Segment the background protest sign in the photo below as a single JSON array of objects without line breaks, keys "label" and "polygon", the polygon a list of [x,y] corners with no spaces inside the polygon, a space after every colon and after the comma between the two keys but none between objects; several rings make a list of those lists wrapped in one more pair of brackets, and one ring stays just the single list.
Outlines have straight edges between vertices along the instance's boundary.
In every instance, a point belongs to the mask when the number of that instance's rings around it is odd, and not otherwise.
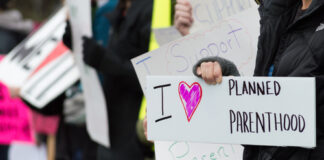
[{"label": "background protest sign", "polygon": [[42,108],[62,93],[79,79],[79,73],[76,67],[73,56],[70,51],[66,48],[62,42],[62,37],[64,32],[66,15],[66,11],[64,8],[60,10],[51,18],[36,32],[31,35],[8,54],[0,64],[0,80],[6,84],[6,85],[21,88],[21,96],[31,104],[38,108]]},{"label": "background protest sign", "polygon": [[[230,16],[237,14],[246,10],[250,8],[256,8],[257,6],[254,0],[190,0],[192,7],[192,14],[194,21],[192,26],[189,32],[194,33],[200,30],[208,28],[216,24]],[[179,31],[173,26],[171,27],[154,29],[154,34],[157,41],[160,46],[172,41],[178,39],[182,37]]]},{"label": "background protest sign", "polygon": [[31,127],[31,116],[27,106],[20,100],[18,99],[11,99],[9,94],[8,89],[4,84],[0,83],[0,138],[0,144],[8,145],[15,141],[31,143],[34,143],[34,139],[33,134]]},{"label": "background protest sign", "polygon": [[194,77],[158,76],[149,76],[147,86],[147,98],[148,106],[147,110],[148,122],[148,138],[151,140],[172,140],[215,143],[284,146],[315,147],[316,143],[315,108],[315,78],[309,78],[247,77],[225,77],[220,85],[208,85],[200,79]]},{"label": "background protest sign", "polygon": [[160,46],[161,46],[170,42],[171,41],[181,38],[182,36],[178,30],[173,26],[171,27],[170,27],[154,29],[153,30],[156,40]]},{"label": "background protest sign", "polygon": [[61,41],[56,48],[51,52],[56,52],[45,59],[42,64],[38,67],[28,80],[23,86],[20,93],[22,97],[30,103],[34,105],[35,107],[42,108],[61,94],[78,80],[79,80],[79,71],[75,64],[74,58],[70,51],[64,46]]},{"label": "background protest sign", "polygon": [[84,64],[82,56],[82,36],[92,37],[91,16],[91,0],[67,0],[70,16],[70,20],[72,29],[73,41],[73,51],[75,55],[77,65],[80,71],[82,84],[84,93],[86,110],[86,124],[88,132],[91,138],[95,141],[107,147],[110,147],[108,124],[108,118],[106,106],[106,103],[99,79],[96,71],[85,64]]},{"label": "background protest sign", "polygon": [[252,75],[254,68],[259,30],[258,13],[256,8],[251,8],[239,14],[232,16],[222,21],[210,28],[184,37],[180,39],[171,42],[163,46],[156,50],[147,53],[133,59],[132,62],[135,69],[144,93],[145,93],[146,79],[145,79],[147,75],[192,75],[192,67],[196,62],[202,58],[210,56],[218,56],[223,57],[232,61],[235,63],[240,71],[241,75]]},{"label": "background protest sign", "polygon": [[209,28],[209,27],[218,23],[222,20],[227,18],[228,17],[235,15],[246,10],[246,9],[258,7],[255,1],[253,0],[189,0],[192,6],[192,15],[194,19],[194,21],[193,25],[190,30],[191,34],[202,29]]},{"label": "background protest sign", "polygon": [[0,80],[6,84],[10,86],[21,87],[38,66],[42,63],[57,46],[61,39],[64,32],[65,24],[66,11],[64,8],[60,10],[42,26],[39,30],[32,34],[25,40],[11,51],[3,60],[0,64]]},{"label": "background protest sign", "polygon": [[156,143],[155,141],[155,149],[156,159],[159,160],[202,160],[206,159],[215,160],[238,160],[242,159],[243,149],[243,147],[241,146],[236,145],[210,144],[194,143],[184,142],[173,141],[175,142],[161,142],[157,141]]}]

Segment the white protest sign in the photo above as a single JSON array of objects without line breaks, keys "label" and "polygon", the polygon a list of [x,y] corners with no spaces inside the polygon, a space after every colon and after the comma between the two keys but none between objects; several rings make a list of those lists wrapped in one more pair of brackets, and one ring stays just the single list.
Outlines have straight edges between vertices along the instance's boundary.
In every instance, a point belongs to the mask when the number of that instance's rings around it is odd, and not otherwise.
[{"label": "white protest sign", "polygon": [[74,58],[70,51],[66,48],[62,42],[62,37],[64,32],[66,15],[66,9],[62,8],[52,17],[36,32],[31,35],[8,54],[0,65],[0,79],[9,86],[21,87],[20,95],[31,104],[38,108],[42,108],[62,93],[80,78],[79,73],[74,62]]},{"label": "white protest sign", "polygon": [[9,86],[22,87],[26,81],[29,77],[38,67],[52,52],[56,48],[58,44],[61,40],[64,32],[66,15],[66,11],[63,7],[38,30],[38,31],[31,35],[25,40],[11,51],[0,63],[0,80]]},{"label": "white protest sign", "polygon": [[202,80],[195,77],[159,76],[149,76],[147,86],[147,98],[148,106],[147,110],[148,126],[148,138],[151,140],[172,140],[215,143],[226,144],[240,144],[284,146],[316,147],[315,102],[315,78],[309,78],[247,77],[225,77],[220,85],[208,85]]},{"label": "white protest sign", "polygon": [[[192,14],[194,22],[190,29],[190,32],[193,33],[203,29],[208,28],[218,23],[222,20],[228,17],[239,13],[254,6],[254,9],[257,5],[254,0],[190,0],[193,9]],[[160,46],[177,39],[181,38],[182,36],[178,30],[173,26],[171,27],[154,29],[154,34],[157,41]]]},{"label": "white protest sign", "polygon": [[172,142],[161,142],[157,141],[156,143],[155,141],[155,148],[156,160],[203,160],[207,159],[214,160],[238,160],[242,159],[243,151],[243,147],[238,145],[215,144],[190,143],[186,142],[180,142],[176,141]]},{"label": "white protest sign", "polygon": [[212,28],[189,35],[177,40],[171,42],[163,46],[156,50],[147,53],[133,59],[132,62],[135,69],[144,93],[145,93],[146,79],[144,78],[148,75],[192,75],[192,67],[196,62],[202,58],[210,56],[218,56],[223,57],[232,61],[235,63],[240,71],[241,75],[252,75],[254,69],[257,46],[257,42],[259,33],[259,26],[257,10],[256,8],[251,8],[238,15],[232,16],[225,20],[213,26]]},{"label": "white protest sign", "polygon": [[86,124],[88,132],[91,138],[95,141],[107,147],[111,146],[110,145],[109,134],[108,121],[108,117],[107,112],[106,103],[99,79],[96,71],[84,64],[83,60],[82,49],[82,36],[92,37],[91,20],[91,0],[68,0],[67,2],[69,10],[73,36],[73,51],[75,54],[77,64],[80,70],[81,80],[83,87],[85,99],[86,113]]},{"label": "white protest sign", "polygon": [[257,5],[255,1],[256,0],[190,0],[190,2],[192,6],[192,15],[194,19],[194,21],[193,25],[190,30],[191,34],[199,30],[206,28],[208,28],[222,20],[246,10],[247,9],[258,6]]},{"label": "white protest sign", "polygon": [[20,95],[26,100],[30,103],[39,108],[43,108],[45,106],[55,98],[64,92],[68,88],[76,82],[80,78],[79,71],[75,64],[74,58],[70,51],[67,51],[61,55],[49,64],[42,68],[29,79],[21,89]]}]

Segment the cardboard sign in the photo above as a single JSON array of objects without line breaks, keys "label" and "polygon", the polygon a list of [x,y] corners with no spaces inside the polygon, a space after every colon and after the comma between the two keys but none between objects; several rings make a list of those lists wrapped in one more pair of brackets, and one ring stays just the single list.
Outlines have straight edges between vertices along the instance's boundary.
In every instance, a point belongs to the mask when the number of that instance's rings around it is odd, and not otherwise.
[{"label": "cardboard sign", "polygon": [[193,75],[192,71],[192,67],[196,62],[202,58],[210,56],[221,56],[234,62],[240,71],[241,75],[252,75],[254,69],[257,46],[259,31],[258,13],[256,8],[251,8],[238,15],[234,15],[206,30],[191,34],[180,39],[171,42],[163,46],[156,50],[147,53],[133,59],[132,62],[140,82],[142,88],[145,94],[146,79],[144,78],[148,75]]},{"label": "cardboard sign", "polygon": [[294,78],[244,77],[225,77],[221,85],[208,85],[202,80],[195,77],[148,76],[147,97],[148,106],[147,110],[148,122],[148,136],[150,140],[172,140],[215,143],[226,144],[242,144],[259,145],[282,146],[316,147],[315,102],[315,78]]},{"label": "cardboard sign", "polygon": [[174,141],[175,142],[161,142],[157,141],[159,142],[155,142],[155,146],[156,160],[212,160],[238,160],[242,159],[243,149],[243,147],[238,145],[215,144],[210,144],[194,143]]},{"label": "cardboard sign", "polygon": [[68,0],[67,2],[69,10],[72,30],[73,40],[73,51],[75,55],[77,65],[80,71],[84,94],[85,99],[86,113],[86,123],[87,129],[91,138],[95,141],[107,147],[110,146],[107,110],[106,103],[99,79],[96,71],[92,68],[83,63],[82,46],[82,36],[92,37],[91,20],[91,0]]},{"label": "cardboard sign", "polygon": [[191,33],[194,33],[202,29],[209,28],[209,27],[218,23],[222,20],[227,18],[228,17],[238,14],[250,8],[254,8],[258,6],[254,0],[190,0],[190,2],[192,6],[192,15],[194,19],[194,21],[193,25],[190,30]]},{"label": "cardboard sign", "polygon": [[33,133],[31,128],[30,113],[27,106],[20,100],[18,99],[11,99],[9,94],[8,89],[3,83],[0,83],[0,138],[0,144],[2,144],[6,145],[10,144],[14,141],[18,141],[22,142],[33,143],[34,141]]}]

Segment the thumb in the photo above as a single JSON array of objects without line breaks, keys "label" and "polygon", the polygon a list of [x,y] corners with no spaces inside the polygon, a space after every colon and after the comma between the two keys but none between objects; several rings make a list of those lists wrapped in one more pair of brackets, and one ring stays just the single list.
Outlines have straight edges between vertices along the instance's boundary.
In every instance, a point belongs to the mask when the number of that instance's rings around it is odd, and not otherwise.
[{"label": "thumb", "polygon": [[201,67],[197,67],[197,68],[196,72],[198,76],[201,76],[202,74]]}]

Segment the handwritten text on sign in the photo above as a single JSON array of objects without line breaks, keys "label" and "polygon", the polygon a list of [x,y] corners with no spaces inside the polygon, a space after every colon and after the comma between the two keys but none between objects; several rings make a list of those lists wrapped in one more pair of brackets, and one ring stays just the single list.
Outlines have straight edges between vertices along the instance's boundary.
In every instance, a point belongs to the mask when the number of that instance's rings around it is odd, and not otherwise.
[{"label": "handwritten text on sign", "polygon": [[172,140],[220,143],[241,144],[285,146],[293,146],[314,147],[316,143],[315,140],[315,82],[313,78],[271,78],[267,77],[251,78],[253,77],[245,78],[224,78],[222,85],[208,85],[200,79],[193,77],[187,77],[149,76],[147,85],[148,117],[148,135],[150,140]]},{"label": "handwritten text on sign", "polygon": [[258,22],[258,14],[256,8],[251,8],[238,15],[233,16],[215,25],[210,29],[195,33],[169,43],[163,46],[158,49],[135,58],[132,61],[143,90],[145,93],[146,79],[146,75],[192,75],[192,67],[196,62],[202,58],[210,56],[220,56],[231,60],[237,65],[242,75],[252,75],[254,67],[256,54],[256,43],[259,35],[258,30],[259,23]]},{"label": "handwritten text on sign", "polygon": [[173,142],[161,142],[157,141],[156,143],[155,141],[155,147],[156,159],[159,160],[238,160],[242,159],[243,149],[243,147],[238,145],[213,144],[204,144],[198,143],[180,142],[177,141]]},{"label": "handwritten text on sign", "polygon": [[192,6],[193,11],[192,12],[194,20],[193,26],[191,28],[190,32],[193,33],[201,29],[210,27],[212,25],[216,24],[220,21],[226,18],[234,15],[244,11],[244,10],[257,6],[257,5],[254,0],[190,0],[190,2]]}]

